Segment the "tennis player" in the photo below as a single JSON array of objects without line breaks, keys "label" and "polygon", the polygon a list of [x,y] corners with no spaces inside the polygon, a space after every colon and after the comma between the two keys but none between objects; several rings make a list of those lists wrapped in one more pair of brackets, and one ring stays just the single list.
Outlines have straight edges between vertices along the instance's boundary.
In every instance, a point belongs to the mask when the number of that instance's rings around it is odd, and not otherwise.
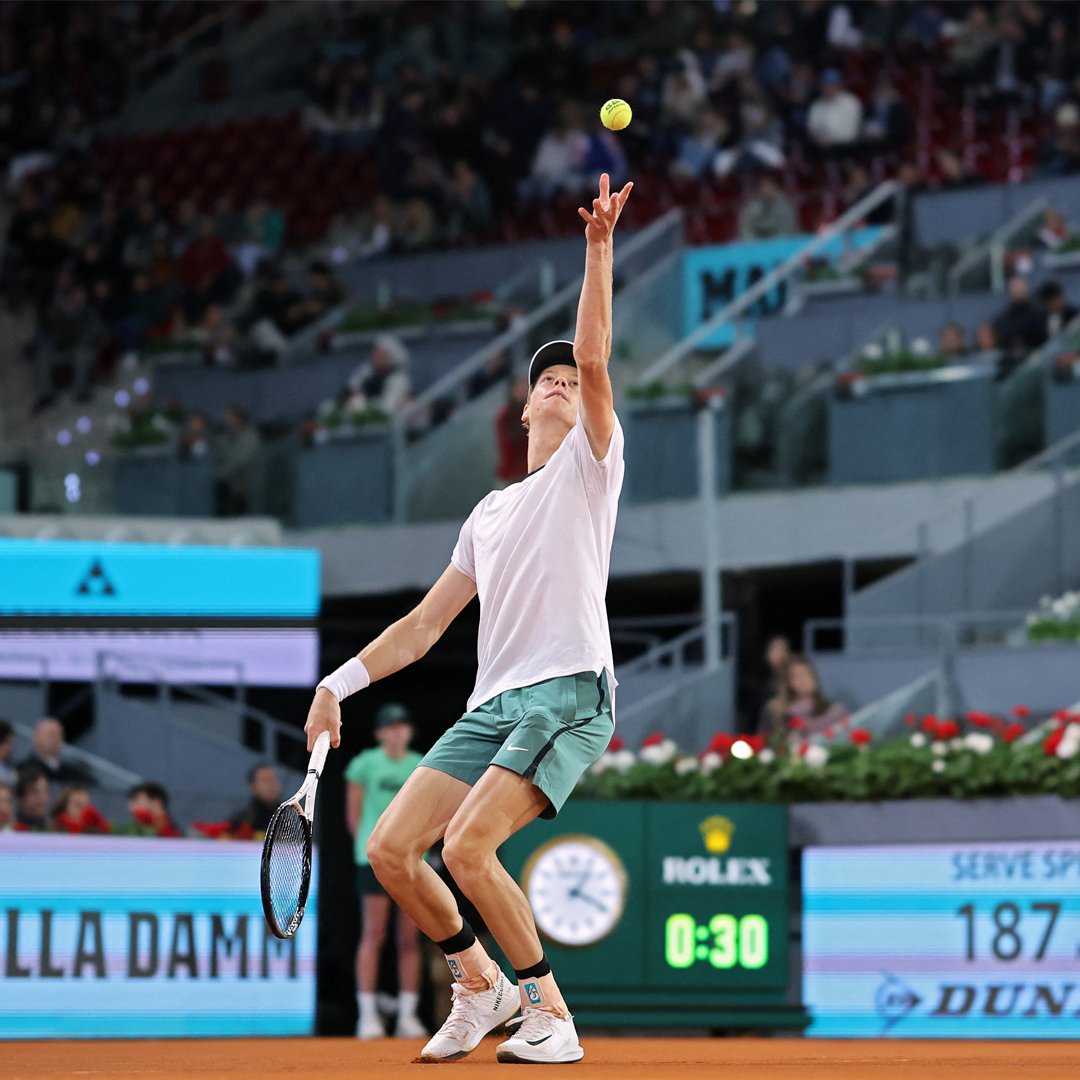
[{"label": "tennis player", "polygon": [[[448,567],[417,607],[320,683],[306,722],[309,747],[323,730],[340,744],[340,700],[422,658],[476,594],[480,600],[477,680],[464,715],[438,740],[379,818],[366,850],[375,874],[393,899],[444,952],[454,980],[451,1015],[421,1052],[423,1062],[464,1058],[492,1030],[522,1011],[516,1032],[496,1049],[500,1062],[567,1063],[584,1057],[571,1016],[543,952],[528,900],[495,856],[502,842],[537,817],[554,818],[582,774],[607,747],[613,732],[614,672],[605,602],[612,540],[623,477],[623,436],[615,411],[607,365],[611,347],[613,232],[633,184],[612,195],[606,173],[590,210],[578,209],[585,223],[586,263],[574,341],[549,341],[532,356],[528,374],[530,393],[521,417],[528,434],[528,477],[482,499],[462,527]],[[422,856],[442,836],[446,866],[480,913],[514,969],[516,989],[464,922],[450,890]]]}]

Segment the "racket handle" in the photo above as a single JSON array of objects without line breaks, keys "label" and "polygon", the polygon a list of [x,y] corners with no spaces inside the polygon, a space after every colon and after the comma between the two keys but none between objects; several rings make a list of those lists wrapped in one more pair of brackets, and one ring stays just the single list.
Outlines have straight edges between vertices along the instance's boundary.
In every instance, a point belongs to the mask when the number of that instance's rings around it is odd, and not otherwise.
[{"label": "racket handle", "polygon": [[309,763],[309,772],[314,771],[317,775],[321,776],[330,747],[330,733],[324,731],[316,739]]}]

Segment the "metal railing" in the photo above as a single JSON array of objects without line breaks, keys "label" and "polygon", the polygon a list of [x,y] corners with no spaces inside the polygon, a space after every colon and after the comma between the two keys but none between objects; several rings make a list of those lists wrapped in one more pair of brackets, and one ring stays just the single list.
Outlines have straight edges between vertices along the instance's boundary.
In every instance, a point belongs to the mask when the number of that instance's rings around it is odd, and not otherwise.
[{"label": "metal railing", "polygon": [[[137,774],[97,755],[76,746],[65,744],[62,753],[62,759],[78,763],[86,768],[102,786],[111,790],[126,791],[144,779]],[[12,726],[18,736],[28,743],[32,741],[33,727],[13,721]]]},{"label": "metal railing", "polygon": [[961,257],[949,271],[947,278],[947,290],[950,295],[958,295],[962,290],[964,280],[975,271],[985,267],[992,292],[1001,292],[1005,284],[1004,258],[1011,243],[1032,226],[1033,222],[1049,207],[1049,201],[1041,196],[996,229],[986,238]]},{"label": "metal railing", "polygon": [[[246,702],[243,678],[243,664],[232,661],[211,662],[156,657],[152,662],[143,656],[135,657],[115,651],[105,650],[97,653],[97,668],[96,679],[98,683],[119,685],[124,682],[122,676],[109,669],[110,661],[119,661],[121,666],[154,674],[159,701],[165,705],[180,695],[185,695],[199,702],[236,713],[256,726],[260,750],[266,751],[274,746],[277,757],[290,757],[290,751],[281,752],[281,741],[292,744],[292,751],[306,748],[306,736],[302,730],[283,722],[265,711]],[[189,681],[176,681],[165,671],[169,667],[194,669],[212,667],[225,667],[237,671],[237,682],[234,687],[235,698],[228,698]]]},{"label": "metal railing", "polygon": [[[509,355],[514,370],[522,370],[538,331],[560,333],[573,322],[584,274],[578,276],[537,307],[456,366],[415,398],[392,418],[391,431],[393,454],[393,516],[396,521],[405,521],[409,490],[409,480],[406,454],[409,437],[435,403],[460,397],[473,376],[482,371],[493,357],[501,353]],[[683,211],[675,208],[634,234],[617,249],[616,282],[628,273],[629,263],[655,248],[669,243],[682,244]]]},{"label": "metal railing", "polygon": [[[895,181],[886,181],[838,218],[830,227],[804,245],[756,283],[710,318],[646,369],[640,377],[640,383],[649,383],[664,378],[695,352],[699,345],[728,324],[734,322],[760,300],[805,266],[806,261],[824,249],[839,236],[846,237],[849,231],[858,226],[869,212],[901,193],[901,188]],[[723,374],[721,369],[713,374]]]}]

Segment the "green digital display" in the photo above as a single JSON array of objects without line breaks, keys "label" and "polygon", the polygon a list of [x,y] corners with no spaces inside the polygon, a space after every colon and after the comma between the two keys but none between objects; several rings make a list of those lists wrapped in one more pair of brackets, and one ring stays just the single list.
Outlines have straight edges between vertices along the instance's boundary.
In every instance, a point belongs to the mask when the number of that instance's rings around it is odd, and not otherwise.
[{"label": "green digital display", "polygon": [[666,962],[671,968],[682,969],[692,967],[695,963],[704,962],[719,970],[727,970],[738,967],[748,970],[758,970],[769,962],[769,923],[762,914],[751,913],[739,917],[726,913],[715,914],[705,923],[699,923],[691,914],[675,912],[666,919],[664,954]]}]

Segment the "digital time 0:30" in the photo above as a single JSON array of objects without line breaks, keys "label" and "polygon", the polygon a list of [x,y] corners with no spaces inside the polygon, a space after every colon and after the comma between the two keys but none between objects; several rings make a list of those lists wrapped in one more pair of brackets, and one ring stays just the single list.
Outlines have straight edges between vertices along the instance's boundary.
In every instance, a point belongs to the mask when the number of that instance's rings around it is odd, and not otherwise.
[{"label": "digital time 0:30", "polygon": [[755,971],[765,966],[769,958],[769,929],[767,920],[761,914],[749,914],[739,917],[721,912],[712,916],[702,925],[690,914],[676,913],[668,917],[665,924],[665,960],[670,967],[678,969],[690,968],[697,961],[705,961],[716,969],[725,970],[737,967]]}]

